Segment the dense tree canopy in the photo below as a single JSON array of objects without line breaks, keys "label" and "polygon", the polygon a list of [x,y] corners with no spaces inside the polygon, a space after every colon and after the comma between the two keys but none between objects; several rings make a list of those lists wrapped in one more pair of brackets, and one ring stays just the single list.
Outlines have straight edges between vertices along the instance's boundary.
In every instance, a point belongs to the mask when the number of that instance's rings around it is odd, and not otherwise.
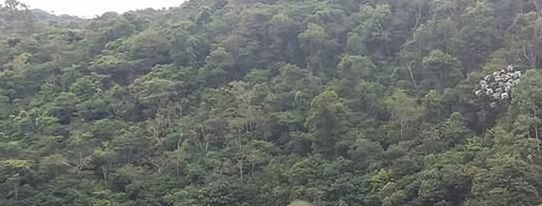
[{"label": "dense tree canopy", "polygon": [[[54,15],[33,9],[15,0],[6,0],[0,7],[0,205],[49,206],[65,205],[84,206],[189,206],[272,205],[309,206],[455,206],[542,205],[542,29],[541,0],[364,0],[190,0],[175,8],[159,10],[147,9],[120,14],[109,12],[91,19]],[[480,78],[515,64],[524,74],[505,100],[495,107],[488,107],[488,99],[474,94]]]}]

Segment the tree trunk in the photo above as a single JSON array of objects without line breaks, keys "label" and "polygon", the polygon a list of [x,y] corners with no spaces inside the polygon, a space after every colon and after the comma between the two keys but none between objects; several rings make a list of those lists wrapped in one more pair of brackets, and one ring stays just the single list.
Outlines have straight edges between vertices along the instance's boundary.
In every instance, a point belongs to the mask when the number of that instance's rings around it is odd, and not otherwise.
[{"label": "tree trunk", "polygon": [[104,181],[108,182],[107,181],[108,177],[108,168],[107,170],[106,166],[102,166],[101,168]]},{"label": "tree trunk", "polygon": [[237,165],[239,170],[240,176],[241,181],[243,181],[244,172],[243,171],[244,165],[243,160],[238,160],[238,161]]},{"label": "tree trunk", "polygon": [[539,152],[541,148],[540,147],[540,141],[538,128],[538,124],[536,124],[535,127],[535,136],[537,140],[537,149]]},{"label": "tree trunk", "polygon": [[415,87],[417,87],[417,83],[413,75],[413,74],[412,70],[411,65],[407,65],[407,68],[409,72],[410,77]]},{"label": "tree trunk", "polygon": [[534,127],[535,131],[534,130],[535,134],[535,138],[537,139],[537,149],[539,152],[541,148],[540,147],[540,143],[539,130],[538,123],[537,119],[538,120],[536,108],[532,108],[533,116],[535,119],[535,129]]},{"label": "tree trunk", "polygon": [[533,3],[535,7],[537,14],[538,17],[542,16],[541,15],[540,10],[538,6],[537,0],[532,0]]}]

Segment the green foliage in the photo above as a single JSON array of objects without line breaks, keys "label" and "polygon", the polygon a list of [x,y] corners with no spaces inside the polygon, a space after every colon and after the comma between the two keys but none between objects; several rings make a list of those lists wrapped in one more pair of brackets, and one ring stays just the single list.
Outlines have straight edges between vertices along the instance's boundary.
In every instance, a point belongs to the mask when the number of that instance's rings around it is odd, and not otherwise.
[{"label": "green foliage", "polygon": [[458,84],[463,77],[460,67],[460,62],[454,57],[439,50],[435,50],[430,52],[427,56],[423,58],[422,63],[422,79],[421,83],[423,87],[428,88],[437,88],[441,90],[452,87]]},{"label": "green foliage", "polygon": [[[539,1],[485,0],[367,0],[198,0],[186,1],[182,6],[164,10],[147,9],[120,14],[111,12],[92,19],[53,15],[43,11],[33,10],[16,0],[7,0],[0,8],[0,205],[29,206],[68,205],[133,206],[137,205],[176,206],[268,205],[317,206],[538,205],[542,204],[541,131],[542,124],[541,19]],[[487,107],[488,100],[472,93],[481,77],[506,68],[511,63],[525,73],[511,93],[511,97],[494,109]]]},{"label": "green foliage", "polygon": [[291,202],[293,203],[288,204],[288,206],[312,206],[312,204],[308,202],[304,201],[297,200],[295,201]]},{"label": "green foliage", "polygon": [[15,169],[29,169],[31,165],[28,161],[24,160],[5,160],[1,162],[4,167]]},{"label": "green foliage", "polygon": [[392,115],[392,118],[398,122],[400,126],[400,137],[401,139],[405,138],[409,136],[408,131],[413,129],[413,127],[416,123],[423,115],[423,108],[418,104],[416,99],[408,96],[403,90],[396,90],[385,102],[385,103]]},{"label": "green foliage", "polygon": [[329,66],[328,64],[335,61],[334,57],[336,48],[338,47],[338,43],[326,32],[325,28],[317,24],[313,23],[309,23],[306,30],[302,33],[299,36],[300,45],[308,55],[307,60],[307,67],[311,69],[314,73],[322,75],[332,75],[331,71],[327,71],[325,67]]},{"label": "green foliage", "polygon": [[338,102],[338,97],[336,93],[332,91],[327,91],[315,97],[311,104],[311,109],[307,118],[306,125],[314,137],[313,142],[313,149],[317,152],[332,155],[335,149],[335,145],[343,131],[343,124],[344,106]]}]

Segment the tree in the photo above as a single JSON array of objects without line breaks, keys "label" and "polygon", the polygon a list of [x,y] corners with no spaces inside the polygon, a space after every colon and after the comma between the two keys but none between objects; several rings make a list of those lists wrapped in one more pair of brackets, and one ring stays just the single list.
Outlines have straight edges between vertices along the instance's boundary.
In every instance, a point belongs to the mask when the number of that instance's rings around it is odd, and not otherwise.
[{"label": "tree", "polygon": [[239,82],[233,82],[229,83],[230,88],[227,92],[234,97],[234,105],[237,105],[233,112],[235,117],[230,121],[231,127],[236,130],[234,143],[233,147],[237,148],[237,158],[236,162],[239,170],[241,181],[243,177],[246,163],[249,155],[247,154],[248,150],[245,145],[247,141],[243,138],[258,130],[258,128],[262,126],[263,121],[262,116],[262,110],[260,105],[256,104],[256,91],[250,87],[247,83],[241,81]]},{"label": "tree", "polygon": [[440,129],[440,134],[442,135],[443,141],[447,142],[449,146],[461,145],[462,144],[468,139],[469,135],[469,131],[466,127],[464,120],[464,118],[460,113],[456,112],[454,112],[446,122],[444,122]]},{"label": "tree", "polygon": [[171,49],[169,52],[172,59],[177,65],[184,66],[201,66],[204,64],[205,58],[210,52],[210,46],[205,37],[195,34],[193,34],[189,31],[185,31],[191,29],[190,28],[186,29],[177,29],[170,31],[171,39]]},{"label": "tree", "polygon": [[336,144],[339,140],[341,134],[342,134],[344,126],[344,106],[340,103],[336,93],[328,90],[315,97],[311,104],[311,109],[305,124],[309,130],[313,139],[313,148],[315,152],[330,155],[336,154]]},{"label": "tree", "polygon": [[273,55],[281,56],[289,62],[293,64],[300,61],[298,60],[303,57],[297,53],[301,52],[300,51],[298,39],[298,35],[302,32],[301,23],[297,21],[287,14],[281,14],[283,13],[274,15],[270,21],[269,35],[274,41],[271,47],[274,51]]},{"label": "tree", "polygon": [[308,55],[307,62],[307,66],[316,74],[326,76],[328,77],[334,74],[331,71],[326,70],[326,68],[332,66],[335,61],[335,56],[334,54],[338,45],[332,37],[326,32],[325,28],[317,24],[313,23],[309,23],[306,30],[298,36],[300,43],[302,47]]},{"label": "tree", "polygon": [[340,78],[338,87],[339,93],[342,97],[355,97],[355,95],[359,93],[354,90],[358,87],[362,81],[372,75],[376,66],[372,62],[369,58],[360,56],[352,56],[344,56],[339,64],[338,68],[339,68],[338,76],[339,80]]},{"label": "tree", "polygon": [[[494,10],[487,1],[477,1],[474,5],[467,7],[464,12],[460,17],[465,23],[460,26],[462,26],[452,40],[452,48],[454,52],[454,56],[457,56],[462,62],[462,64],[465,69],[474,68],[479,68],[484,59],[488,57],[498,46],[501,38],[500,33],[496,32],[494,14]],[[472,71],[467,69],[464,73]]]},{"label": "tree", "polygon": [[241,75],[239,71],[232,71],[234,65],[234,59],[233,55],[224,48],[220,47],[212,51],[209,55],[206,60],[207,64],[200,72],[199,76],[201,76],[206,83],[217,86],[225,83],[231,80],[236,78]]},{"label": "tree", "polygon": [[502,206],[511,204],[518,205],[534,205],[539,204],[540,200],[539,196],[540,192],[538,187],[539,181],[533,173],[533,168],[529,166],[524,162],[516,159],[510,156],[502,156],[488,161],[488,168],[477,173],[473,180],[473,184],[470,198],[466,201],[465,205],[491,205]]},{"label": "tree", "polygon": [[519,15],[512,26],[512,31],[507,39],[508,46],[513,52],[516,61],[523,62],[531,67],[536,68],[541,66],[541,62],[540,58],[541,54],[539,51],[542,45],[541,36],[542,23],[542,19],[539,13],[535,12],[528,13]]},{"label": "tree", "polygon": [[3,183],[4,187],[9,188],[6,199],[10,200],[14,200],[16,205],[19,200],[19,195],[22,184],[23,184],[24,176],[23,176],[25,171],[30,169],[32,165],[28,160],[8,159],[9,160],[4,160],[0,162],[0,171],[4,175],[5,179]]},{"label": "tree", "polygon": [[390,5],[386,4],[380,4],[382,5],[374,6],[366,5],[362,7],[359,24],[348,36],[348,48],[353,54],[364,55],[370,55],[378,59],[381,59],[390,54],[391,50],[389,42],[390,40],[390,33],[386,29],[384,24],[389,17],[391,13]]},{"label": "tree", "polygon": [[428,56],[424,57],[422,61],[422,69],[419,73],[422,79],[421,83],[424,88],[432,89],[436,89],[442,91],[447,88],[450,88],[458,84],[463,77],[459,61],[454,57],[439,50],[436,50],[429,53]]},{"label": "tree", "polygon": [[407,133],[411,127],[415,125],[416,121],[417,121],[422,117],[423,113],[423,109],[418,105],[417,100],[413,98],[408,96],[403,90],[397,90],[386,100],[386,104],[394,119],[399,122],[400,128],[400,138],[403,139],[409,137],[409,134]]},{"label": "tree", "polygon": [[[540,141],[540,128],[539,128],[541,120],[540,117],[540,109],[542,106],[539,102],[542,101],[542,92],[540,79],[542,79],[542,74],[538,71],[532,70],[528,70],[526,74],[522,79],[520,84],[514,89],[511,111],[513,111],[517,118],[518,123],[523,123],[526,125],[522,125],[529,128],[528,136],[535,138]],[[521,121],[521,119],[528,120],[526,121]]]},{"label": "tree", "polygon": [[146,65],[153,66],[157,64],[165,64],[171,62],[170,49],[170,44],[167,40],[165,36],[159,33],[160,31],[152,29],[147,30],[147,31],[140,33],[132,38],[131,37],[130,50],[130,54],[133,59],[144,59]]}]

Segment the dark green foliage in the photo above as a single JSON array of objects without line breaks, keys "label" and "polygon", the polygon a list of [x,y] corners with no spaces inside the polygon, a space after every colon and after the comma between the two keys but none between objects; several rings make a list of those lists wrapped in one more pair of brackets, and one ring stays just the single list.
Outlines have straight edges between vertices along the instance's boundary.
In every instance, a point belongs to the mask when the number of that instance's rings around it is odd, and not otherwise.
[{"label": "dark green foliage", "polygon": [[[32,11],[16,0],[8,0],[0,6],[0,205],[51,206],[63,205],[86,206],[230,206],[268,205],[315,206],[379,206],[540,205],[542,201],[542,155],[541,151],[542,103],[542,20],[539,1],[439,0],[190,0],[179,7],[158,11],[150,9],[121,14],[107,13],[93,19],[51,15],[42,11]],[[511,93],[511,100],[491,110],[486,99],[474,95],[473,91],[483,75],[505,68],[509,63],[519,67],[526,73]]]}]

